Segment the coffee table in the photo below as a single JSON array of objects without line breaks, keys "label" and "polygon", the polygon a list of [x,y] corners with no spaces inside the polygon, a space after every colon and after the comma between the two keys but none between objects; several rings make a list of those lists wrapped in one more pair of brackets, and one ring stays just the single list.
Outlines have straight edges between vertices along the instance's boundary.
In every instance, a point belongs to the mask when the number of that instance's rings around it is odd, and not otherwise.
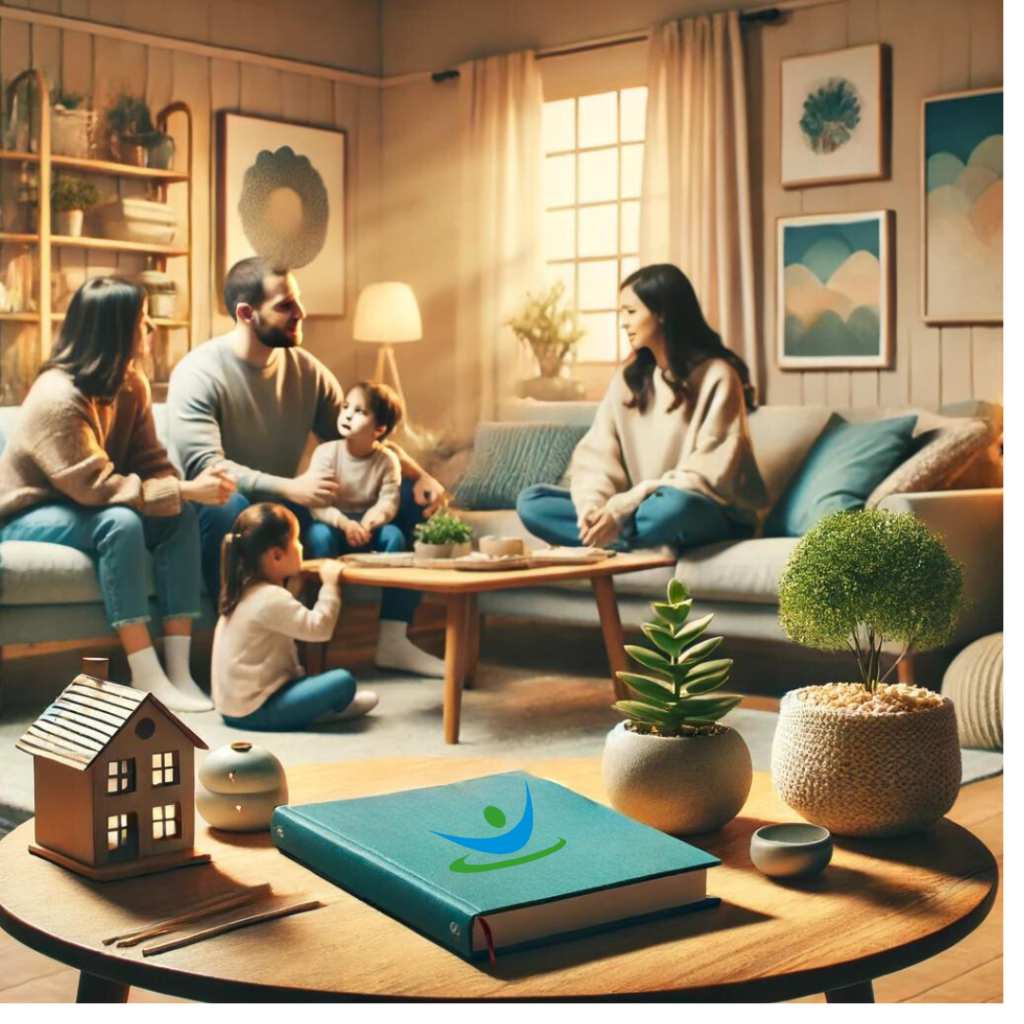
[{"label": "coffee table", "polygon": [[[281,855],[266,834],[216,833],[197,818],[196,847],[213,855],[212,865],[103,884],[89,882],[27,852],[34,826],[30,820],[0,842],[0,925],[20,942],[80,970],[79,1001],[124,1001],[131,985],[179,996],[210,1001],[285,1001],[347,999],[452,1000],[604,1000],[757,1001],[790,999],[824,991],[830,1001],[873,1001],[871,980],[931,957],[965,937],[986,917],[997,892],[997,866],[989,850],[967,830],[945,819],[921,836],[900,840],[837,840],[833,863],[816,879],[779,883],[762,876],[749,862],[749,836],[760,825],[797,818],[774,794],[767,774],[758,772],[742,814],[719,832],[690,840],[724,861],[709,873],[709,892],[722,898],[722,906],[515,953],[498,953],[496,967],[466,961]],[[444,757],[367,760],[289,768],[290,799],[296,804],[416,788],[520,768],[561,783],[595,800],[605,800],[598,758],[531,761]],[[241,930],[144,960],[139,947],[118,950],[101,945],[102,938],[172,916],[183,906],[238,886],[270,881],[281,896],[319,898],[326,906],[311,912]]]},{"label": "coffee table", "polygon": [[[447,604],[443,722],[446,743],[455,744],[459,738],[462,692],[465,682],[472,683],[476,670],[480,638],[477,594],[484,592],[504,589],[537,587],[574,580],[588,580],[592,585],[617,700],[626,697],[628,693],[615,674],[627,668],[627,658],[623,651],[623,633],[614,590],[613,577],[619,574],[674,565],[674,558],[659,555],[623,554],[585,565],[555,566],[503,571],[465,571],[449,569],[361,567],[346,563],[343,582],[347,584],[415,590],[436,595]],[[306,669],[312,675],[326,670],[327,644],[309,645],[306,651]],[[318,583],[319,559],[303,563],[303,573],[312,586]]]}]

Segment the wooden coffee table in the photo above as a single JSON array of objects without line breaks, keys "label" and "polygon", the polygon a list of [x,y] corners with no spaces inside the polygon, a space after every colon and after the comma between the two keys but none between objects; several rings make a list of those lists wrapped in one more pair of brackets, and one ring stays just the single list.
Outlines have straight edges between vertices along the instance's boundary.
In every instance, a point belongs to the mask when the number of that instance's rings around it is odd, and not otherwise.
[{"label": "wooden coffee table", "polygon": [[[756,772],[752,791],[741,815],[719,832],[691,840],[724,861],[709,872],[709,892],[722,898],[722,906],[497,957],[496,967],[467,962],[275,851],[267,834],[215,833],[197,819],[196,847],[213,855],[212,865],[104,884],[89,882],[27,852],[34,826],[30,820],[0,842],[0,925],[18,941],[80,970],[79,1001],[124,1001],[131,985],[187,998],[222,1001],[281,1001],[347,999],[451,1000],[672,999],[687,1001],[787,1000],[825,991],[830,1001],[872,1001],[872,979],[929,958],[964,938],[985,918],[995,898],[998,868],[988,849],[965,829],[945,819],[921,836],[903,840],[837,840],[833,863],[816,879],[779,883],[762,876],[749,862],[749,836],[762,824],[797,818],[772,792],[768,775]],[[288,770],[292,803],[362,796],[449,782],[523,768],[603,802],[599,759],[524,761],[435,757],[369,760],[297,767]],[[311,912],[244,929],[144,960],[140,947],[119,950],[101,945],[102,938],[172,916],[183,906],[236,887],[269,881],[280,896],[318,898],[326,905]]]},{"label": "wooden coffee table", "polygon": [[[674,558],[656,555],[622,554],[588,565],[547,567],[504,571],[467,571],[440,569],[359,567],[346,563],[343,582],[362,586],[407,589],[438,595],[448,605],[445,644],[444,730],[446,743],[458,743],[463,685],[475,677],[480,638],[477,594],[495,590],[538,587],[574,580],[589,580],[593,589],[617,700],[628,694],[615,672],[627,669],[627,658],[623,651],[623,633],[614,590],[613,577],[618,574],[674,565]],[[306,669],[312,675],[326,670],[327,644],[315,645],[309,644],[306,655]],[[303,573],[312,585],[317,583],[320,561],[313,560],[303,563]]]}]

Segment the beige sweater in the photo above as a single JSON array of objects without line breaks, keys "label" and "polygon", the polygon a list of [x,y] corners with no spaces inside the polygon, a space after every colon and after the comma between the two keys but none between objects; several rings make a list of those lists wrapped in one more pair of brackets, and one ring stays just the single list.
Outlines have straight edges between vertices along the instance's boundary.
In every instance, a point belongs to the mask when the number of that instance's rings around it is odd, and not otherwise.
[{"label": "beige sweater", "polygon": [[676,396],[657,370],[653,375],[654,397],[645,414],[625,406],[632,396],[620,367],[598,409],[592,426],[576,448],[570,466],[571,493],[580,524],[587,513],[606,506],[620,524],[633,515],[642,501],[661,485],[702,493],[721,505],[732,518],[743,523],[755,523],[758,509],[767,503],[766,490],[753,455],[742,386],[737,374],[724,359],[705,360],[691,375],[687,383],[693,397],[671,413],[667,412]]},{"label": "beige sweater", "polygon": [[163,516],[176,515],[181,510],[180,480],[156,434],[148,382],[142,373],[130,368],[120,391],[111,402],[87,398],[63,370],[53,369],[44,372],[34,383],[22,407],[0,459],[0,523],[34,506],[67,499],[88,507],[127,505],[146,515]]},{"label": "beige sweater", "polygon": [[311,457],[309,471],[315,473],[333,473],[339,484],[339,496],[333,507],[311,509],[314,518],[340,529],[353,520],[348,517],[353,514],[361,514],[361,522],[371,530],[392,521],[397,514],[400,502],[401,466],[397,455],[388,448],[378,444],[367,457],[358,458],[349,454],[344,439],[319,445]]}]

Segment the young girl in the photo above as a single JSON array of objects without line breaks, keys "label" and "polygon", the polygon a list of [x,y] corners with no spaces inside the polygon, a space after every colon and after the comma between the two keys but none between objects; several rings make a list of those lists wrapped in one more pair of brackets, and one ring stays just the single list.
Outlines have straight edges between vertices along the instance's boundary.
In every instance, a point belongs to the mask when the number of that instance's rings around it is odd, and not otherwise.
[{"label": "young girl", "polygon": [[325,642],[331,638],[340,608],[339,580],[343,569],[338,561],[326,560],[319,571],[323,582],[316,605],[308,610],[285,589],[286,580],[300,573],[302,556],[298,521],[292,512],[279,504],[261,503],[247,507],[237,518],[222,547],[220,615],[214,638],[211,675],[214,704],[229,725],[254,730],[301,730],[320,718],[335,721],[361,717],[378,704],[377,695],[369,691],[357,692],[355,678],[345,669],[335,669],[316,676],[304,676],[294,641]]}]

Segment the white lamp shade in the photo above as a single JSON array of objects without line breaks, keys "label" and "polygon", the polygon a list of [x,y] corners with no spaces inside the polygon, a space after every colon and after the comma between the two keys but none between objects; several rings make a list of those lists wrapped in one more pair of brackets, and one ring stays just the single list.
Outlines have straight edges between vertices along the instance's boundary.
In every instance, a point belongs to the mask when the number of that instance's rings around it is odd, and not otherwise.
[{"label": "white lamp shade", "polygon": [[422,339],[422,322],[416,298],[410,286],[401,282],[379,282],[364,287],[358,299],[353,328],[353,338],[357,341],[391,344],[415,341]]}]

